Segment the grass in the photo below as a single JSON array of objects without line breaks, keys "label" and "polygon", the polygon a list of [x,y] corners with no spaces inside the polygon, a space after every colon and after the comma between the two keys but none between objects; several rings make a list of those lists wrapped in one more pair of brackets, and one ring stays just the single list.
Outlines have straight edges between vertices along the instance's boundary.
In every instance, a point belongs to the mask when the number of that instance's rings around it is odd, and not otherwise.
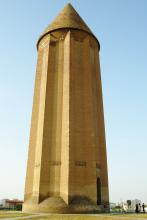
[{"label": "grass", "polygon": [[[96,216],[92,215],[60,215],[62,214],[58,215],[52,214],[53,215],[45,216],[41,216],[43,217],[39,216],[34,218],[28,218],[28,220],[128,220],[147,219],[147,214],[106,214],[94,215]],[[21,220],[21,219],[22,218],[18,219]]]},{"label": "grass", "polygon": [[6,218],[17,217],[21,217],[30,216],[30,214],[18,212],[12,211],[0,211],[0,220],[2,218]]},{"label": "grass", "polygon": [[[55,214],[40,216],[42,215],[32,217],[28,217],[27,220],[139,220],[143,219],[142,220],[146,219],[147,220],[147,214],[141,213],[143,214],[137,214],[133,213],[135,214],[102,214],[92,215],[88,214],[78,215],[62,214]],[[12,218],[12,219],[16,217],[20,217],[19,219],[17,220],[21,220],[24,218],[20,218],[22,217],[29,216],[33,215],[31,214],[26,213],[11,211],[0,211],[0,219],[3,218]]]},{"label": "grass", "polygon": [[135,219],[133,220],[138,219],[147,219],[147,214],[142,213],[138,214],[131,213],[129,214],[113,214],[110,216],[117,217],[125,217],[122,219],[126,219],[124,218],[129,219],[130,218],[131,219]]}]

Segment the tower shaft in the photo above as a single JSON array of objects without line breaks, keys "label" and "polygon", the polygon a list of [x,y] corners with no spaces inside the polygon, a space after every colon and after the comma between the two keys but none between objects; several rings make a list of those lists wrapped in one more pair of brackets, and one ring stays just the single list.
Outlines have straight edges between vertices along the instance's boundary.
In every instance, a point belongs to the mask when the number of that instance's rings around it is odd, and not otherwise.
[{"label": "tower shaft", "polygon": [[82,30],[75,28],[61,28],[49,31],[40,38],[38,45],[38,57],[35,86],[29,149],[25,190],[25,198],[23,210],[34,212],[83,212],[97,210],[97,211],[104,210],[104,205],[108,204],[109,200],[108,187],[106,148],[103,108],[101,80],[99,58],[99,43],[91,32],[85,30],[85,26],[81,23]]}]

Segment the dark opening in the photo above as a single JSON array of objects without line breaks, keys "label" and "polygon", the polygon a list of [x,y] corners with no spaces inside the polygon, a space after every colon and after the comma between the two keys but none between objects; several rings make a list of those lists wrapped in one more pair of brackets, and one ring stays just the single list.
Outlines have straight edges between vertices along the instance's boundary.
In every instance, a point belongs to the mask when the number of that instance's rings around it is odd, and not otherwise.
[{"label": "dark opening", "polygon": [[97,205],[101,205],[101,182],[99,176],[97,179]]}]

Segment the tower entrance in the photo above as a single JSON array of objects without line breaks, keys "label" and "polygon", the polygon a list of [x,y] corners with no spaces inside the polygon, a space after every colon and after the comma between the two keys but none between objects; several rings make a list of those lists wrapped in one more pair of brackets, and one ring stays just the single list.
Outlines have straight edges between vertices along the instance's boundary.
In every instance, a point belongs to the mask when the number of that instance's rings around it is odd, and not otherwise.
[{"label": "tower entrance", "polygon": [[101,182],[99,176],[97,179],[97,205],[101,205]]}]

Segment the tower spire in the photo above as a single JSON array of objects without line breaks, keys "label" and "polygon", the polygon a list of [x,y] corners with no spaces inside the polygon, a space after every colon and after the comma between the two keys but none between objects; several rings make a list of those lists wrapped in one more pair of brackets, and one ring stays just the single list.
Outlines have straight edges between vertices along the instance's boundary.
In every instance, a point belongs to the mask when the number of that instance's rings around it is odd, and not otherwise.
[{"label": "tower spire", "polygon": [[83,19],[82,19],[78,13],[71,4],[72,3],[68,3],[59,14],[53,21],[45,30],[42,34],[38,41],[38,45],[40,41],[46,34],[47,34],[53,31],[60,29],[72,29],[81,30],[88,33],[92,35],[96,38],[90,29],[86,24]]}]

